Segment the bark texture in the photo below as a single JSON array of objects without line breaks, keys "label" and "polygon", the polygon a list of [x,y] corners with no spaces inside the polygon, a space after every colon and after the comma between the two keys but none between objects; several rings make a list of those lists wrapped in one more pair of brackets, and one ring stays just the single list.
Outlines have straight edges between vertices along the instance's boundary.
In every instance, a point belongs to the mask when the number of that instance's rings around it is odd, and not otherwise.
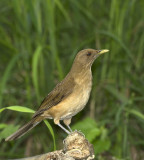
[{"label": "bark texture", "polygon": [[94,152],[93,145],[89,143],[87,139],[85,139],[85,136],[80,132],[76,131],[74,132],[73,132],[69,135],[67,137],[63,142],[64,143],[64,147],[63,149],[52,152],[46,153],[47,154],[38,155],[33,157],[23,158],[18,160],[93,160],[95,156],[94,157]]}]

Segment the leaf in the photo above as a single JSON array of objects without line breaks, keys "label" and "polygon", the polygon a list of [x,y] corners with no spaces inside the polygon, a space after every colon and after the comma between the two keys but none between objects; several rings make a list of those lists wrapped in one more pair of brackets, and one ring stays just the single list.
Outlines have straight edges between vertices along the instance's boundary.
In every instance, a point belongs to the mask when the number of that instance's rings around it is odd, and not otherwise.
[{"label": "leaf", "polygon": [[88,135],[86,136],[89,141],[91,142],[97,137],[101,134],[101,132],[99,128],[94,128],[90,130]]},{"label": "leaf", "polygon": [[42,49],[41,45],[40,47],[39,45],[34,53],[32,60],[32,75],[33,83],[35,88],[38,101],[39,103],[40,97],[39,89],[38,76],[39,76],[38,73],[38,64],[40,56]]},{"label": "leaf", "polygon": [[55,151],[56,149],[56,145],[54,132],[50,124],[47,120],[44,120],[44,122],[48,128],[53,138],[54,148]]},{"label": "leaf", "polygon": [[104,88],[108,91],[115,97],[120,101],[125,104],[126,104],[130,101],[127,100],[129,99],[125,97],[127,96],[125,96],[115,88],[112,86],[108,85]]},{"label": "leaf", "polygon": [[20,106],[9,106],[11,107],[7,107],[0,109],[0,113],[6,109],[7,109],[20,112],[32,113],[36,112],[35,111],[29,108]]},{"label": "leaf", "polygon": [[[45,9],[46,13],[45,14],[47,14],[47,21],[48,26],[49,36],[50,49],[52,53],[52,56],[53,66],[51,67],[55,68],[55,64],[56,66],[59,74],[59,78],[60,80],[63,79],[63,72],[61,64],[60,59],[57,48],[56,39],[55,31],[56,31],[55,15],[55,4],[56,2],[51,0],[47,0],[45,6],[46,8]],[[49,13],[48,15],[47,12]],[[58,3],[57,4],[58,6]]]},{"label": "leaf", "polygon": [[[35,111],[26,107],[18,106],[9,106],[11,107],[7,107],[0,109],[0,112],[5,111],[3,110],[7,109],[20,112],[34,113]],[[54,150],[56,150],[56,146],[54,132],[50,124],[47,120],[44,120],[44,121],[50,132],[53,138],[54,146]],[[3,126],[1,123],[0,128],[1,130],[1,126],[3,129],[5,127],[3,123]]]},{"label": "leaf", "polygon": [[74,125],[71,127],[74,129],[85,131],[87,130],[88,131],[90,129],[97,128],[97,124],[96,123],[93,119],[89,118],[85,118],[84,120],[78,122]]},{"label": "leaf", "polygon": [[7,126],[7,124],[1,123],[0,125],[0,129],[6,128]]},{"label": "leaf", "polygon": [[3,96],[3,92],[6,87],[6,84],[12,72],[11,71],[14,66],[16,63],[16,62],[18,59],[20,55],[18,54],[16,54],[10,61],[6,69],[5,70],[4,74],[1,79],[0,84],[0,107],[2,104]]},{"label": "leaf", "polygon": [[96,123],[93,119],[89,118],[88,118],[84,119],[85,120],[79,122],[72,126],[73,129],[76,129],[82,131],[85,135],[87,139],[91,142],[98,136],[101,134],[101,130],[98,128]]},{"label": "leaf", "polygon": [[72,24],[72,22],[68,14],[61,1],[59,0],[55,0],[55,2],[58,7],[66,19],[69,24]]},{"label": "leaf", "polygon": [[97,33],[103,34],[109,37],[110,37],[117,42],[118,42],[118,43],[124,50],[130,59],[133,63],[134,65],[135,63],[135,61],[133,55],[132,55],[130,50],[125,44],[119,37],[115,36],[116,35],[110,32],[102,30],[104,31],[100,30],[98,30]]},{"label": "leaf", "polygon": [[132,109],[133,110],[125,110],[132,114],[142,119],[143,121],[144,119],[144,114],[143,114],[136,110]]},{"label": "leaf", "polygon": [[10,135],[16,131],[18,130],[19,126],[17,125],[18,126],[10,125],[6,125],[8,126],[4,128],[2,132],[1,130],[0,137],[0,141],[4,138],[8,137]]},{"label": "leaf", "polygon": [[109,150],[109,149],[111,145],[111,143],[109,139],[100,139],[96,141],[95,141],[93,145],[94,145],[95,154],[98,154],[103,152]]}]

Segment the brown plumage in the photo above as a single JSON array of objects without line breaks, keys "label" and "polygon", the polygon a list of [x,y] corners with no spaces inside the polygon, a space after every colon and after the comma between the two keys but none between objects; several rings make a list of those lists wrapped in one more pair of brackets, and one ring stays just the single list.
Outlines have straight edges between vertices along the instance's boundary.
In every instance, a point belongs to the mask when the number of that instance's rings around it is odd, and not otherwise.
[{"label": "brown plumage", "polygon": [[64,124],[68,127],[70,131],[72,131],[69,125],[71,122],[71,118],[79,112],[84,108],[89,98],[90,93],[92,85],[92,78],[91,67],[95,59],[100,55],[106,52],[108,52],[108,50],[100,50],[88,49],[84,49],[78,53],[73,63],[72,67],[70,71],[64,79],[59,83],[56,86],[46,97],[42,102],[39,108],[35,113],[32,118],[32,120],[25,125],[16,132],[7,138],[6,137],[6,141],[8,141],[16,139],[20,137],[26,133],[28,131],[34,127],[43,120],[46,119],[54,119],[54,123],[61,127],[63,130],[69,134],[70,132],[66,129],[60,124],[60,120],[63,120]]}]

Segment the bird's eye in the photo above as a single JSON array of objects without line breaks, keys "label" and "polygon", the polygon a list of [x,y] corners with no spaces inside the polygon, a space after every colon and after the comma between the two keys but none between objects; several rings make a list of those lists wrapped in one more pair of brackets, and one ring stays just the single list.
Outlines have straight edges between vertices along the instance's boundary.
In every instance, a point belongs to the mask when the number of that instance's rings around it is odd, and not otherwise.
[{"label": "bird's eye", "polygon": [[91,54],[91,52],[89,52],[88,51],[87,56],[90,56]]}]

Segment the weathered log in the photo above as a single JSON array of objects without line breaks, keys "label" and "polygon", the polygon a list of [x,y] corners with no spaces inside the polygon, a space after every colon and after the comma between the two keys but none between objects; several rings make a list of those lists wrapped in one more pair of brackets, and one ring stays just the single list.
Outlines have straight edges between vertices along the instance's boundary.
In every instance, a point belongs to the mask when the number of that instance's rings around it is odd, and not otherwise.
[{"label": "weathered log", "polygon": [[87,139],[85,139],[85,137],[81,132],[75,131],[73,132],[67,136],[67,138],[63,141],[64,145],[64,147],[63,149],[52,152],[51,152],[44,154],[26,158],[18,159],[16,160],[93,160],[95,156],[94,157],[94,152],[93,145],[89,143]]}]

